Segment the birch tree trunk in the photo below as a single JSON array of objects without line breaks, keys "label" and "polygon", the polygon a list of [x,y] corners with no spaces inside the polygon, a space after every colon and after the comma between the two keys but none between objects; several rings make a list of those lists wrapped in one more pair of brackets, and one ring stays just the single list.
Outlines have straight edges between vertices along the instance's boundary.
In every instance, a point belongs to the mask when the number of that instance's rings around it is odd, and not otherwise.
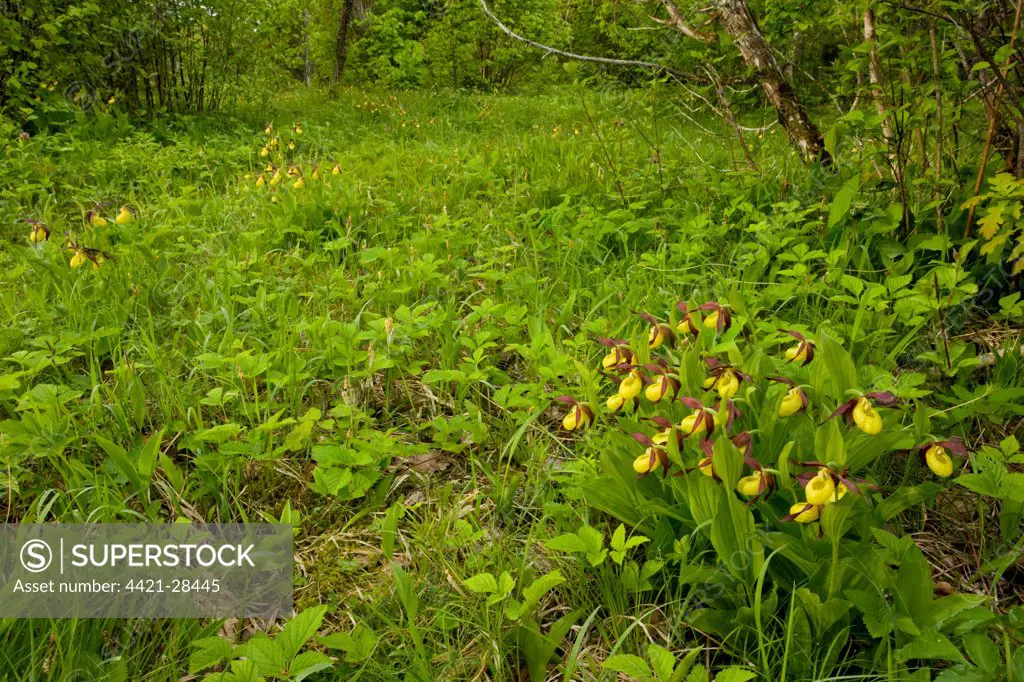
[{"label": "birch tree trunk", "polygon": [[780,124],[786,131],[791,143],[805,159],[818,159],[825,163],[830,162],[831,158],[825,147],[821,133],[810,119],[798,97],[786,79],[778,62],[771,50],[752,15],[746,0],[716,0],[714,6],[718,21],[735,43],[745,63],[753,69],[770,103],[776,110]]}]

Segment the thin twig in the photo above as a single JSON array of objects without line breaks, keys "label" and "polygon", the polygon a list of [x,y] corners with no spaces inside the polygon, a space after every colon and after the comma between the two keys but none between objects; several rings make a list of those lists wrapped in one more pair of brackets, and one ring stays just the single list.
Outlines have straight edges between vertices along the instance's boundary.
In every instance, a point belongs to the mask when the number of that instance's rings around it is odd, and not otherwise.
[{"label": "thin twig", "polygon": [[633,66],[653,69],[688,78],[688,75],[661,64],[643,61],[622,59],[599,57],[568,52],[543,44],[522,36],[514,32],[501,21],[492,11],[485,0],[480,0],[481,7],[487,16],[508,36],[551,54],[555,54],[577,60],[621,66]]},{"label": "thin twig", "polygon": [[[998,103],[1003,94],[1005,81],[1001,78],[990,111],[988,129],[976,180],[972,195],[973,198],[979,194],[993,140],[999,112]],[[1017,0],[1013,29],[1009,45],[1010,49],[1011,59],[1020,23],[1023,0]],[[970,207],[963,237],[965,241],[969,238],[977,206],[975,201]],[[999,74],[998,68],[994,68],[995,73]]]}]

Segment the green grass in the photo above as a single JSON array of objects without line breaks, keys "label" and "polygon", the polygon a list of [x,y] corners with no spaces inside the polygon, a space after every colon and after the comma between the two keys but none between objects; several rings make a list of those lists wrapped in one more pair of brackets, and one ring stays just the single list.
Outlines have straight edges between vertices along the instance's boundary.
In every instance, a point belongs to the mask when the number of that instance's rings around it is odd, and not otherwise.
[{"label": "green grass", "polygon": [[[856,207],[862,220],[880,225],[842,256],[831,251],[841,241],[823,227],[820,205],[845,178],[826,174],[814,181],[774,130],[755,149],[763,174],[732,173],[728,145],[695,129],[660,92],[519,97],[345,92],[333,101],[303,93],[216,118],[166,117],[142,126],[106,112],[84,117],[81,125],[10,145],[0,175],[0,306],[9,323],[0,328],[0,450],[9,476],[5,492],[7,521],[260,521],[279,518],[286,505],[301,515],[296,544],[298,606],[330,605],[322,633],[369,626],[381,637],[373,655],[320,674],[323,679],[389,680],[420,669],[439,679],[521,679],[513,629],[499,610],[465,589],[464,580],[483,571],[526,579],[559,569],[567,581],[541,600],[537,617],[545,626],[578,609],[576,626],[564,639],[575,679],[613,679],[600,663],[617,652],[644,655],[650,642],[681,654],[698,648],[703,665],[749,665],[775,680],[796,642],[785,610],[760,614],[776,624],[761,641],[728,644],[687,627],[697,588],[668,579],[631,594],[610,561],[592,570],[540,542],[607,517],[583,503],[576,481],[596,470],[602,441],[575,442],[560,432],[551,397],[573,390],[602,354],[594,336],[634,336],[643,329],[631,311],[664,311],[677,300],[729,299],[742,316],[767,311],[786,324],[812,330],[823,322],[856,329],[855,358],[866,359],[933,321],[887,309],[843,307],[816,273],[824,263],[866,272],[887,218],[865,198]],[[66,679],[76,669],[93,679],[174,680],[187,673],[190,641],[213,634],[267,628],[268,623],[4,621],[0,626],[4,680]],[[283,136],[297,120],[305,128],[290,159],[303,167],[309,186],[295,191],[287,179],[275,194],[254,184],[268,120]],[[326,492],[309,447],[338,442],[372,454],[367,486]],[[162,466],[144,490],[135,490],[96,442],[98,435],[130,448],[162,432]],[[113,255],[99,271],[70,269],[61,234]],[[420,603],[413,636],[393,580],[392,560],[410,575]],[[137,209],[130,224],[88,227],[81,216],[98,202],[109,219],[123,203]],[[836,652],[814,679],[871,669]],[[33,250],[23,218],[43,220],[54,233],[49,243]],[[382,550],[388,508],[404,504],[391,556]],[[312,410],[316,425],[303,436],[294,424]],[[897,361],[890,358],[875,374],[887,376]],[[307,179],[318,162],[322,179]]]}]

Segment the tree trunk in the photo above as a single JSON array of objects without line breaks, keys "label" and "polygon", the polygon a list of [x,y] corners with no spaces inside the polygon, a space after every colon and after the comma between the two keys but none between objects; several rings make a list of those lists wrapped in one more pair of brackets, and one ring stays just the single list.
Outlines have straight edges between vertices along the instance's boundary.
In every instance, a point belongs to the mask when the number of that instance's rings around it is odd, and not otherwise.
[{"label": "tree trunk", "polygon": [[312,65],[310,54],[309,17],[308,9],[303,9],[303,31],[304,53],[304,82],[307,89],[311,87]]},{"label": "tree trunk", "polygon": [[777,112],[779,121],[787,133],[791,143],[805,159],[819,159],[824,163],[831,162],[831,157],[825,148],[821,133],[809,118],[801,102],[786,79],[776,59],[752,15],[746,0],[716,0],[715,9],[717,17],[722,26],[734,41],[746,64],[754,70],[768,99]]},{"label": "tree trunk", "polygon": [[332,82],[337,83],[340,79],[344,68],[347,55],[348,43],[348,34],[351,21],[354,11],[355,0],[343,0],[343,4],[341,12],[336,44],[335,61]]}]

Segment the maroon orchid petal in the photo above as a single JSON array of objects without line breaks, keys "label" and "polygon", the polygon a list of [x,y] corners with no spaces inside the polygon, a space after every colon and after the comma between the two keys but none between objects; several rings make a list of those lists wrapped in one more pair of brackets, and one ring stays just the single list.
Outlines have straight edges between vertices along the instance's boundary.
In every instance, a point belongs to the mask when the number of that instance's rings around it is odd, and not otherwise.
[{"label": "maroon orchid petal", "polygon": [[838,408],[831,414],[829,415],[829,419],[841,415],[845,415],[853,410],[857,403],[858,399],[853,399],[843,404]]},{"label": "maroon orchid petal", "polygon": [[668,419],[659,415],[649,417],[649,421],[664,429],[665,428],[669,428],[673,426],[673,423]]},{"label": "maroon orchid petal", "polygon": [[655,317],[645,312],[640,312],[636,314],[652,326],[659,326],[659,321]]},{"label": "maroon orchid petal", "polygon": [[802,334],[794,330],[790,330],[779,328],[778,331],[782,332],[789,335],[794,338],[801,342],[806,341],[806,337]]},{"label": "maroon orchid petal", "polygon": [[728,330],[731,325],[731,311],[727,308],[721,308],[717,323],[717,327],[716,331],[720,334],[724,331]]},{"label": "maroon orchid petal", "polygon": [[738,448],[742,449],[745,457],[750,457],[752,452],[752,435],[748,432],[742,432],[737,434],[731,438],[732,443]]},{"label": "maroon orchid petal", "polygon": [[879,406],[889,407],[897,403],[897,397],[891,392],[886,391],[884,392],[877,392],[867,393],[866,397],[873,399]]},{"label": "maroon orchid petal", "polygon": [[553,398],[556,401],[564,404],[571,405],[575,405],[579,402],[573,397],[568,395],[564,395]]},{"label": "maroon orchid petal", "polygon": [[655,364],[645,364],[641,366],[653,374],[661,375],[665,373],[666,369],[662,366]]},{"label": "maroon orchid petal", "polygon": [[691,409],[695,410],[699,410],[705,408],[702,402],[693,398],[688,397],[684,396],[680,396],[678,400]]},{"label": "maroon orchid petal", "polygon": [[596,337],[596,342],[606,347],[611,348],[617,349],[620,344],[617,340],[612,338],[606,337]]},{"label": "maroon orchid petal", "polygon": [[707,410],[702,410],[701,414],[698,418],[698,420],[703,419],[705,424],[704,439],[709,440],[714,430],[714,418],[713,413]]},{"label": "maroon orchid petal", "polygon": [[671,380],[665,380],[660,383],[659,394],[658,399],[660,400],[664,398],[670,390],[671,386]]},{"label": "maroon orchid petal", "polygon": [[767,377],[768,382],[769,381],[781,383],[788,385],[791,387],[796,387],[797,385],[794,381],[786,377],[780,376]]},{"label": "maroon orchid petal", "polygon": [[713,444],[710,439],[706,439],[701,442],[701,448],[707,457],[713,457]]},{"label": "maroon orchid petal", "polygon": [[653,441],[646,434],[639,432],[635,432],[631,434],[633,440],[644,446],[650,447],[654,445]]},{"label": "maroon orchid petal", "polygon": [[[933,443],[942,447],[959,456],[964,456],[967,454],[968,450],[963,442],[955,439],[951,439],[940,441]],[[930,446],[932,444],[926,444]]]},{"label": "maroon orchid petal", "polygon": [[720,309],[721,305],[714,301],[705,303],[697,307],[697,310],[702,311],[711,311]]},{"label": "maroon orchid petal", "polygon": [[787,514],[779,519],[784,522],[789,522],[794,520],[801,514],[812,509],[815,505],[808,503],[798,511],[794,513]]},{"label": "maroon orchid petal", "polygon": [[817,474],[813,472],[802,472],[794,477],[801,486],[805,488],[811,479],[812,480]]},{"label": "maroon orchid petal", "polygon": [[728,366],[720,361],[716,358],[712,356],[708,356],[704,358],[705,364],[713,371],[719,369],[724,368]]},{"label": "maroon orchid petal", "polygon": [[842,476],[835,475],[843,485],[845,485],[848,490],[858,495],[858,496],[862,495],[860,488],[851,480]]},{"label": "maroon orchid petal", "polygon": [[806,351],[806,355],[803,364],[804,367],[813,360],[815,352],[815,344],[806,341],[805,347]]},{"label": "maroon orchid petal", "polygon": [[668,456],[666,452],[662,450],[657,450],[656,454],[657,458],[661,465],[662,469],[662,478],[665,478],[668,474],[670,463]]},{"label": "maroon orchid petal", "polygon": [[826,467],[826,464],[816,460],[799,461],[791,458],[790,461],[792,464],[803,467],[812,467],[821,468]]}]

